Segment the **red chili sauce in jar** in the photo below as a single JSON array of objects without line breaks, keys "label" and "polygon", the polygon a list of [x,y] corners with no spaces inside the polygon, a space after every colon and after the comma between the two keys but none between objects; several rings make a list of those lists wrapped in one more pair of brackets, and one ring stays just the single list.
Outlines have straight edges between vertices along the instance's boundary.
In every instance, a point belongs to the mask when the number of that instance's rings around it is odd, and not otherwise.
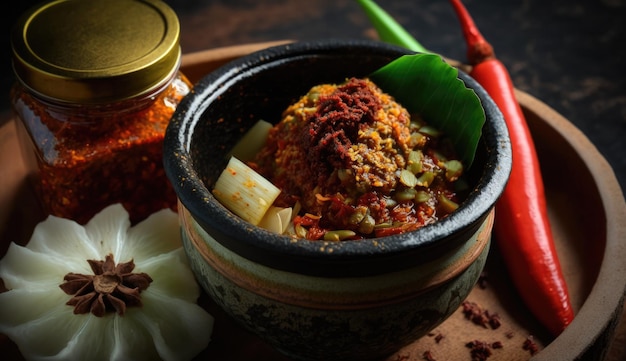
[{"label": "red chili sauce in jar", "polygon": [[258,171],[283,191],[274,204],[283,207],[292,207],[298,202],[302,209],[294,220],[296,235],[313,240],[323,239],[333,241],[379,237],[412,231],[445,217],[456,209],[462,198],[459,189],[463,166],[454,153],[451,143],[438,131],[424,122],[418,115],[411,114],[368,79],[351,78],[340,85],[326,84],[316,86],[284,111],[282,120],[270,130],[266,144],[251,164]]},{"label": "red chili sauce in jar", "polygon": [[18,122],[18,132],[29,173],[45,214],[72,219],[83,224],[108,205],[121,202],[129,212],[132,223],[137,223],[162,208],[176,209],[177,197],[165,175],[162,158],[162,143],[166,128],[178,104],[193,86],[179,70],[181,55],[179,41],[180,27],[177,15],[165,2],[110,0],[105,2],[91,1],[54,1],[28,10],[18,20],[11,34],[12,58],[16,81],[11,91],[11,103]]}]

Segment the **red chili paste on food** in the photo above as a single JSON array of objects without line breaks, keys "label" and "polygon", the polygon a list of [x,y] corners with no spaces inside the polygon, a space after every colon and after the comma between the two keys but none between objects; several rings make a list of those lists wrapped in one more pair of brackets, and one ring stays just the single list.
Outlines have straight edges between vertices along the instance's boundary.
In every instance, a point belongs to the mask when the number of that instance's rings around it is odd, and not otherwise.
[{"label": "red chili paste on food", "polygon": [[309,239],[343,240],[385,236],[414,230],[444,217],[454,210],[460,200],[454,186],[461,174],[462,168],[449,143],[437,131],[430,127],[417,115],[412,115],[368,79],[351,78],[339,85],[327,84],[316,86],[284,111],[282,120],[270,130],[267,143],[255,160],[253,166],[283,191],[275,203],[279,206],[291,206],[300,201],[302,212],[294,221],[297,232]]}]

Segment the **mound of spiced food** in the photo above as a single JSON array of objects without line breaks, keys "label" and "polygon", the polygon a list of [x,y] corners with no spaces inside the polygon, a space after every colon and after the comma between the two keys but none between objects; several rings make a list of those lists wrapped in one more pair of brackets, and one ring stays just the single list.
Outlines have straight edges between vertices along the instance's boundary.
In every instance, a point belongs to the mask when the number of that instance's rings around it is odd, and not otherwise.
[{"label": "mound of spiced food", "polygon": [[386,236],[411,231],[445,217],[457,208],[467,187],[462,178],[463,166],[455,154],[451,143],[441,132],[424,122],[418,114],[411,114],[369,79],[351,78],[340,84],[324,84],[316,86],[285,110],[281,121],[269,130],[266,142],[255,158],[247,163],[253,169],[281,190],[272,204],[277,207],[293,209],[292,224],[285,232],[313,240],[323,239],[339,241]]}]

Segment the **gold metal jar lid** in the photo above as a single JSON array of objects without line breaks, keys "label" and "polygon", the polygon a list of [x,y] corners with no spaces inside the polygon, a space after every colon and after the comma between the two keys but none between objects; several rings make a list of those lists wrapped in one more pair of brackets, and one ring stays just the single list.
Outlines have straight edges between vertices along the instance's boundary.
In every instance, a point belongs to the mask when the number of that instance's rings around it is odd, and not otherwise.
[{"label": "gold metal jar lid", "polygon": [[178,69],[181,53],[179,43],[180,27],[177,15],[170,7],[160,0],[56,0],[30,10],[21,16],[12,32],[13,65],[15,74],[24,85],[43,96],[64,102],[95,104],[113,102],[144,94],[164,85]]}]

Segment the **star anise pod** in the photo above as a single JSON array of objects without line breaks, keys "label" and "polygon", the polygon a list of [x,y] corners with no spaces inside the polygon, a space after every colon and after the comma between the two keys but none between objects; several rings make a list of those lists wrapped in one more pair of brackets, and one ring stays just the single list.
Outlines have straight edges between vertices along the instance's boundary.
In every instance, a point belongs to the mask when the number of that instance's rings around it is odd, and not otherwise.
[{"label": "star anise pod", "polygon": [[74,306],[74,314],[84,314],[90,312],[96,316],[101,317],[110,312],[116,312],[120,315],[124,314],[127,307],[142,306],[140,292],[146,289],[152,281],[151,277],[145,273],[131,273],[135,266],[133,260],[115,265],[112,254],[108,254],[104,261],[87,260],[94,274],[90,275],[70,273],[64,276],[64,283],[59,286],[66,294],[74,296],[65,304]]}]

